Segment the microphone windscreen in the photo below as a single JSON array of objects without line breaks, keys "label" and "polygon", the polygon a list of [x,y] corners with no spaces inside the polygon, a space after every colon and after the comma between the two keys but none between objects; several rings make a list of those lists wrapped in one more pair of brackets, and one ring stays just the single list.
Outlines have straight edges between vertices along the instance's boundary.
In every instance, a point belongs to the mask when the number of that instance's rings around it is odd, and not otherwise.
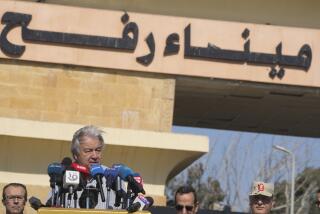
[{"label": "microphone windscreen", "polygon": [[72,162],[72,161],[70,157],[67,157],[63,158],[63,159],[61,163],[62,165],[67,166],[65,167],[71,166]]},{"label": "microphone windscreen", "polygon": [[127,209],[128,213],[131,213],[136,212],[140,209],[141,205],[139,202],[138,202],[131,204]]},{"label": "microphone windscreen", "polygon": [[61,175],[59,174],[63,174],[64,168],[60,163],[52,163],[48,165],[48,169],[47,170],[49,175],[56,174]]},{"label": "microphone windscreen", "polygon": [[134,180],[143,187],[144,184],[143,179],[140,175],[140,174],[135,172],[133,175]]},{"label": "microphone windscreen", "polygon": [[[69,191],[73,191],[77,188],[80,183],[80,172],[77,171],[71,168],[69,171],[68,166],[63,177],[63,188],[65,189],[69,189]],[[73,190],[71,189],[69,188],[73,188]]]},{"label": "microphone windscreen", "polygon": [[103,174],[102,175],[104,174],[104,170],[102,166],[99,164],[93,164],[91,165],[90,174],[94,177],[99,174]]},{"label": "microphone windscreen", "polygon": [[29,202],[31,207],[36,210],[38,210],[40,208],[44,206],[40,200],[40,199],[37,198],[33,196],[29,198]]},{"label": "microphone windscreen", "polygon": [[148,207],[151,207],[153,205],[154,201],[154,199],[152,197],[148,196],[144,197],[147,199],[149,203]]},{"label": "microphone windscreen", "polygon": [[111,187],[113,183],[116,179],[118,175],[118,169],[114,168],[106,168],[104,172],[104,175],[106,179],[106,186],[110,188]]},{"label": "microphone windscreen", "polygon": [[139,210],[146,210],[152,206],[154,202],[153,198],[151,197],[145,197],[142,195],[138,195],[134,200],[132,205],[137,204],[137,203],[140,204]]},{"label": "microphone windscreen", "polygon": [[123,180],[127,180],[126,179],[130,174],[131,176],[135,173],[128,167],[124,166],[125,167],[120,167],[119,170],[119,175]]},{"label": "microphone windscreen", "polygon": [[71,167],[76,170],[80,172],[81,173],[83,173],[87,175],[90,173],[87,167],[84,166],[74,162],[72,162]]}]

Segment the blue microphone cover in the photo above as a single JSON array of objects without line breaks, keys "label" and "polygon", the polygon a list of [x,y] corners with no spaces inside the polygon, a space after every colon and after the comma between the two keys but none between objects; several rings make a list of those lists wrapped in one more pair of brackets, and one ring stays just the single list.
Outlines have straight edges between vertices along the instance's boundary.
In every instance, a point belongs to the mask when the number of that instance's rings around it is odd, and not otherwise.
[{"label": "blue microphone cover", "polygon": [[64,167],[59,163],[52,163],[48,165],[48,169],[47,170],[49,175],[53,174],[57,174],[61,175],[60,174],[62,175],[64,170]]},{"label": "blue microphone cover", "polygon": [[106,186],[110,187],[112,184],[116,179],[119,173],[119,170],[116,168],[106,168],[105,172],[104,170],[104,175],[106,179]]},{"label": "blue microphone cover", "polygon": [[125,179],[129,176],[133,176],[134,173],[133,170],[128,167],[124,166],[125,167],[120,167],[119,170],[119,175],[123,180],[127,180]]},{"label": "blue microphone cover", "polygon": [[98,176],[96,175],[100,174],[104,175],[104,171],[103,167],[99,164],[92,164],[91,167],[90,172],[93,177]]}]

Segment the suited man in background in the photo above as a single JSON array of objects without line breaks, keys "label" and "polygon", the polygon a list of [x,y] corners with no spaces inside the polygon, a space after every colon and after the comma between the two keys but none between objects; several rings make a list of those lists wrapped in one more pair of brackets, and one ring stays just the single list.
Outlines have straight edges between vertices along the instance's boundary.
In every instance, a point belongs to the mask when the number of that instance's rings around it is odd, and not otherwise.
[{"label": "suited man in background", "polygon": [[182,186],[178,188],[175,194],[175,206],[177,214],[194,214],[198,212],[199,204],[197,200],[197,195],[193,187],[189,186]]},{"label": "suited man in background", "polygon": [[6,214],[23,214],[25,205],[27,200],[27,190],[25,185],[18,183],[9,183],[3,188],[2,197],[2,202],[5,207],[6,211]]}]

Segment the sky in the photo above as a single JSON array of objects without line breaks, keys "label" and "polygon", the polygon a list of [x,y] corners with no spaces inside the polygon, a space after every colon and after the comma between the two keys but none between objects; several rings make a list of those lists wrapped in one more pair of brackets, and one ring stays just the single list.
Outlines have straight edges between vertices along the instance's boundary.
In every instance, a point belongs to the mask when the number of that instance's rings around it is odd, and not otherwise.
[{"label": "sky", "polygon": [[[209,152],[198,160],[204,163],[206,170],[206,175],[218,179],[224,191],[228,193],[224,203],[229,202],[236,211],[247,211],[248,207],[248,193],[250,192],[251,184],[254,180],[259,180],[267,182],[273,182],[286,179],[290,181],[291,177],[291,157],[281,151],[274,149],[272,145],[278,145],[283,147],[290,151],[292,151],[296,159],[296,174],[300,172],[307,167],[311,167],[320,168],[320,139],[314,138],[298,137],[245,132],[218,130],[214,129],[195,128],[174,126],[172,131],[175,133],[184,133],[209,136]],[[240,197],[236,197],[236,189],[237,189]]]}]

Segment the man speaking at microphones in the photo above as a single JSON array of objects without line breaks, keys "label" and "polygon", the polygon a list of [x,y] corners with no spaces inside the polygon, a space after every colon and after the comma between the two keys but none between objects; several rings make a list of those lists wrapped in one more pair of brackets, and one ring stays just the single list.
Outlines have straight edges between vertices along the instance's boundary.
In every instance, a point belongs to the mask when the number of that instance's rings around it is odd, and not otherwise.
[{"label": "man speaking at microphones", "polygon": [[[101,194],[108,192],[105,190],[106,186],[105,176],[100,176],[99,170],[97,174],[95,169],[106,168],[105,166],[101,166],[102,157],[102,153],[104,148],[104,140],[102,136],[103,131],[96,127],[91,125],[79,129],[74,133],[71,145],[71,151],[74,162],[67,166],[65,172],[72,173],[70,166],[74,170],[80,173],[81,181],[76,184],[73,184],[73,188],[70,188],[70,182],[64,182],[63,187],[63,191],[68,193],[73,194],[71,205],[68,207],[75,208],[85,208],[106,209],[105,200],[105,196]],[[88,202],[92,201],[89,196],[92,194],[96,194],[96,192],[102,193],[98,195],[98,201],[93,205]],[[115,197],[113,190],[109,197],[113,202]],[[60,200],[62,201],[66,200],[63,193]],[[67,207],[65,203],[61,203],[60,206]],[[79,203],[80,198],[85,202]],[[71,189],[73,190],[68,192],[67,189]],[[70,204],[70,197],[68,202]],[[102,174],[104,172],[102,169]],[[93,189],[96,188],[96,191]]]},{"label": "man speaking at microphones", "polygon": [[[89,169],[96,169],[103,166],[101,166],[102,157],[102,153],[104,148],[104,140],[102,136],[103,131],[98,128],[94,126],[90,125],[91,126],[86,126],[76,131],[73,137],[71,147],[71,151],[73,158],[77,164],[83,166],[87,168],[89,172],[94,170]],[[88,177],[88,175],[85,176],[86,182],[86,186],[91,186],[89,187],[95,186],[99,192],[103,194],[99,194],[98,201],[95,207],[97,209],[105,209],[105,195],[103,195],[107,192],[102,189],[106,188],[104,176],[97,181],[96,175],[91,173]],[[86,189],[84,188],[83,192],[79,194],[86,193]],[[114,194],[112,194],[110,198],[114,198]]]}]

